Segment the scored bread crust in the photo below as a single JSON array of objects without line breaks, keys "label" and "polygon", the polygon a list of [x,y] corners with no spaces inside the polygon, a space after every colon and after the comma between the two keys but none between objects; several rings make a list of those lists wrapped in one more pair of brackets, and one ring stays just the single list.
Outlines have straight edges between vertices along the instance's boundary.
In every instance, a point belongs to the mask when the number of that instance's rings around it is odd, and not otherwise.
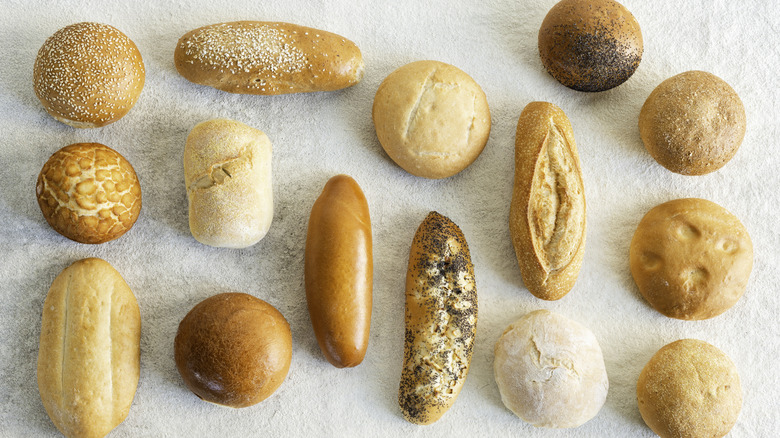
[{"label": "scored bread crust", "polygon": [[103,437],[122,422],[127,416],[134,397],[140,374],[140,338],[141,322],[138,304],[131,290],[118,272],[106,261],[94,257],[75,262],[63,270],[55,279],[44,301],[37,367],[38,386],[42,402],[54,425],[67,437],[94,438]]},{"label": "scored bread crust", "polygon": [[555,105],[545,102],[532,102],[525,107],[518,121],[515,148],[515,171],[513,192],[510,209],[509,226],[513,245],[524,282],[529,291],[538,298],[549,300],[558,300],[570,291],[576,281],[584,255],[586,223],[586,203],[580,163],[570,123],[563,111]]},{"label": "scored bread crust", "polygon": [[399,403],[405,419],[416,424],[430,424],[438,420],[454,403],[466,379],[472,356],[478,313],[478,303],[474,272],[467,243],[460,229],[451,220],[436,212],[430,212],[418,229],[412,243],[406,281],[405,334],[404,357],[399,389]]},{"label": "scored bread crust", "polygon": [[336,90],[352,86],[362,79],[364,72],[364,64],[360,50],[352,41],[333,33],[288,23],[251,21],[238,21],[209,25],[190,31],[179,39],[174,54],[174,62],[179,73],[189,81],[232,93],[266,95]]}]

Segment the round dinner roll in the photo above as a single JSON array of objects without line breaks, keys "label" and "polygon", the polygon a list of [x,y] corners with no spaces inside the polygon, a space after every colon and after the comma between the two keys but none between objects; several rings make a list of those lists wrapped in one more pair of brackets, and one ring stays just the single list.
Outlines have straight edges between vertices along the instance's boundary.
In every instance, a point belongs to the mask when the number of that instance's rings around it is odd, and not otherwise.
[{"label": "round dinner roll", "polygon": [[206,299],[195,306],[180,323],[174,345],[174,353],[176,365],[187,387],[200,398],[209,402],[235,408],[247,407],[259,403],[275,392],[284,380],[290,367],[292,351],[292,339],[289,324],[278,310],[264,301],[244,293],[222,293]]},{"label": "round dinner roll", "polygon": [[653,208],[642,218],[631,241],[629,259],[631,272],[640,292],[653,308],[669,317],[686,320],[700,320],[715,317],[732,307],[744,293],[753,265],[753,246],[749,235],[743,224],[729,211],[710,201],[694,198],[671,200]]},{"label": "round dinner roll", "polygon": [[720,169],[735,155],[741,144],[746,130],[746,117],[743,103],[735,91],[724,81],[711,73],[700,71],[688,71],[667,79],[655,88],[642,106],[639,117],[640,136],[647,150],[659,164],[673,172],[685,175],[703,175]]},{"label": "round dinner roll", "polygon": [[508,327],[495,346],[494,374],[504,405],[519,417],[536,427],[561,428],[573,428],[585,423],[597,414],[605,402],[609,385],[607,374],[600,346],[592,332],[578,323],[560,315],[544,310],[537,310],[524,316]]},{"label": "round dinner roll", "polygon": [[87,22],[82,22],[60,29],[46,41],[39,51],[34,66],[34,87],[36,94],[48,113],[58,120],[76,128],[96,128],[115,122],[126,114],[135,104],[144,85],[145,73],[143,61],[135,44],[123,33],[110,25]]},{"label": "round dinner roll", "polygon": [[374,100],[372,114],[377,136],[382,146],[391,159],[408,172],[414,175],[434,179],[445,178],[458,173],[476,160],[484,148],[489,136],[491,125],[490,113],[485,93],[471,77],[457,67],[437,61],[417,61],[399,68],[386,77],[379,87]]},{"label": "round dinner roll", "polygon": [[39,175],[36,186],[36,196],[44,218],[57,232],[70,239],[81,243],[98,244],[118,238],[131,228],[139,216],[142,204],[140,183],[132,166],[122,155],[107,146],[97,143],[77,143],[65,147],[54,153],[44,165]]},{"label": "round dinner roll", "polygon": [[739,375],[733,362],[724,352],[706,342],[693,339],[682,339],[664,346],[651,358],[639,375],[637,386],[637,395],[639,410],[644,421],[660,438],[722,437],[729,433],[738,418],[742,404],[742,393]]},{"label": "round dinner roll", "polygon": [[539,32],[538,41],[539,51],[542,63],[548,72],[563,85],[578,91],[593,92],[608,90],[625,82],[637,69],[641,60],[643,51],[643,40],[639,24],[633,15],[621,4],[612,0],[563,0],[553,6],[544,19]]}]

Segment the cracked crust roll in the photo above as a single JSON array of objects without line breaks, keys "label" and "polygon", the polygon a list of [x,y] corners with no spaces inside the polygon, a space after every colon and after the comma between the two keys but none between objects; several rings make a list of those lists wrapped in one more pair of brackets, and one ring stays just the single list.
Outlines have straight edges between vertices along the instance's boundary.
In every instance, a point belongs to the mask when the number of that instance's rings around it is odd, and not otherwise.
[{"label": "cracked crust roll", "polygon": [[510,210],[509,225],[512,241],[525,286],[536,297],[546,300],[557,300],[566,295],[575,284],[583,258],[586,235],[586,202],[580,162],[570,122],[562,110],[553,104],[545,102],[532,102],[525,107],[518,121],[515,145],[515,167],[514,184]]},{"label": "cracked crust roll", "polygon": [[508,327],[495,346],[494,374],[504,405],[522,419],[536,427],[557,428],[576,428],[596,416],[605,402],[608,391],[609,383],[601,349],[596,337],[589,329],[574,321],[546,310],[537,310],[524,316]]},{"label": "cracked crust roll", "polygon": [[188,32],[178,41],[174,54],[174,63],[179,73],[189,81],[232,93],[266,95],[336,90],[352,86],[362,79],[364,72],[364,64],[360,50],[352,41],[332,33],[288,23],[276,22],[238,21],[205,26]]},{"label": "cracked crust roll", "polygon": [[140,373],[140,338],[141,322],[138,304],[131,290],[118,272],[106,261],[94,257],[77,261],[62,271],[54,280],[43,305],[40,339],[37,366],[38,387],[44,408],[54,424],[64,436],[78,438],[101,438],[124,421],[129,412],[136,390]]},{"label": "cracked crust roll", "polygon": [[236,121],[225,119],[216,119],[200,123],[194,127],[187,138],[184,154],[184,173],[189,205],[189,226],[194,238],[204,244],[217,247],[240,248],[251,246],[263,238],[269,230],[273,217],[273,203],[271,167],[272,149],[270,139],[262,132]]},{"label": "cracked crust roll", "polygon": [[437,61],[417,61],[399,68],[386,77],[378,89],[374,100],[372,114],[378,140],[390,158],[402,168],[413,175],[433,179],[445,178],[457,174],[475,161],[485,147],[491,128],[491,118],[485,93],[471,77],[457,67]]},{"label": "cracked crust roll", "polygon": [[77,242],[89,244],[99,244],[118,238],[133,226],[140,214],[142,203],[140,183],[132,166],[122,155],[107,146],[97,143],[76,143],[56,151],[43,166],[36,184],[36,196],[43,216],[53,229],[62,235]]},{"label": "cracked crust roll", "polygon": [[372,311],[373,265],[371,223],[367,201],[360,187],[354,179],[346,175],[336,175],[329,180],[312,208],[308,225],[305,254],[305,285],[307,304],[314,332],[323,355],[330,363],[339,368],[357,366],[363,361],[368,345]]},{"label": "cracked crust roll", "polygon": [[399,404],[405,419],[412,423],[423,425],[435,422],[453,405],[467,377],[472,356],[478,313],[478,303],[474,272],[467,243],[459,227],[438,212],[431,212],[418,228],[412,243],[406,281],[405,332],[404,357],[399,389]]}]

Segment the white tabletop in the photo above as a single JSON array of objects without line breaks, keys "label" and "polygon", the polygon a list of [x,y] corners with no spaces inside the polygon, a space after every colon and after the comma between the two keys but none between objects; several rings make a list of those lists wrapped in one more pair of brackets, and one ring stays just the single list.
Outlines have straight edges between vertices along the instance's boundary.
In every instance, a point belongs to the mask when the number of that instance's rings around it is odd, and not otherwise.
[{"label": "white tabletop", "polygon": [[[777,70],[780,66],[780,7],[775,1],[624,0],[641,25],[645,43],[643,61],[630,81],[610,91],[592,94],[566,89],[546,73],[539,59],[536,32],[555,0],[347,1],[75,1],[32,2],[4,0],[0,28],[0,266],[0,437],[58,435],[41,404],[36,383],[36,362],[43,300],[54,277],[74,260],[93,256],[108,260],[123,276],[137,296],[142,316],[141,377],[129,417],[110,435],[114,437],[169,436],[439,436],[652,437],[639,414],[635,393],[638,374],[655,351],[678,338],[697,338],[712,343],[733,358],[741,377],[745,403],[732,437],[769,437],[780,431],[780,341],[777,213],[780,195]],[[479,295],[478,335],[469,377],[454,407],[432,426],[415,426],[403,420],[397,402],[404,329],[404,282],[409,249],[414,231],[430,209],[446,215],[461,227],[471,248]],[[560,301],[546,303],[530,295],[523,285],[510,241],[507,222],[512,188],[515,123],[524,106],[535,99],[559,105],[571,119],[583,167],[588,213],[587,245],[580,277],[572,292]],[[671,320],[652,310],[639,294],[628,269],[628,245],[639,219],[654,205],[680,197],[704,197],[732,211],[748,228],[756,250],[753,271],[744,297],[722,316],[699,322]],[[233,95],[187,82],[173,68],[173,51],[178,37],[198,26],[233,20],[285,21],[334,32],[358,43],[367,65],[364,81],[339,92],[268,97]],[[337,370],[324,360],[312,332],[303,290],[303,254],[309,210],[329,176],[347,172],[363,187],[371,210],[374,241],[374,305],[369,349],[364,362],[355,369]],[[463,69],[485,89],[494,125],[485,151],[468,169],[453,177],[436,181],[409,176],[388,158],[376,139],[370,114],[375,91],[384,77],[397,67],[422,58],[443,61]],[[173,341],[179,322],[194,304],[209,296],[224,291],[248,292],[276,306],[289,321],[294,339],[291,372],[275,395],[253,407],[236,410],[204,403],[186,389],[173,362]],[[605,406],[595,418],[577,429],[555,431],[535,429],[504,408],[492,375],[493,346],[507,324],[539,307],[558,312],[591,328],[601,344],[611,385]],[[196,242],[189,233],[181,154],[187,134],[196,123],[216,117],[232,118],[265,131],[273,142],[274,220],[268,235],[257,245],[241,250],[211,248]],[[57,122],[46,113],[32,90],[32,68],[39,46],[59,28],[80,21],[104,22],[119,28],[137,43],[146,64],[146,85],[136,106],[122,120],[101,129],[77,130]],[[639,109],[653,88],[666,78],[687,70],[707,70],[726,80],[741,96],[747,112],[747,132],[739,153],[723,169],[705,176],[684,177],[658,166],[642,146],[637,125]],[[43,219],[35,198],[35,180],[44,162],[54,151],[73,142],[101,142],[119,151],[134,165],[143,186],[143,211],[134,228],[116,241],[94,246],[75,243],[54,232]]]}]

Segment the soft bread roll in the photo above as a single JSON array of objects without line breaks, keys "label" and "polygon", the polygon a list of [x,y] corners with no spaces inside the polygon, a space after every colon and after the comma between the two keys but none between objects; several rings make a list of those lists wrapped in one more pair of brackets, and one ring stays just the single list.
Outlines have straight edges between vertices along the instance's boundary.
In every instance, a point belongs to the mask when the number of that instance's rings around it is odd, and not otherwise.
[{"label": "soft bread roll", "polygon": [[289,324],[279,311],[265,301],[244,293],[224,293],[207,298],[195,306],[180,323],[174,343],[174,353],[176,365],[187,387],[200,398],[208,402],[235,408],[248,407],[264,400],[277,390],[284,380],[290,367],[292,351],[292,340]]},{"label": "soft bread roll", "polygon": [[118,238],[131,228],[139,216],[142,204],[140,183],[132,166],[122,155],[107,146],[97,143],[76,143],[56,151],[43,166],[36,184],[36,196],[44,218],[57,232],[68,238],[81,243],[98,244]]},{"label": "soft bread roll", "polygon": [[722,79],[710,73],[701,71],[688,71],[667,79],[656,87],[642,106],[639,117],[640,136],[647,150],[659,164],[673,172],[685,175],[703,175],[720,169],[735,155],[740,146],[746,132],[746,117],[743,103],[732,87]]},{"label": "soft bread roll", "polygon": [[273,95],[292,93],[336,90],[352,86],[363,78],[364,64],[360,50],[354,43],[336,34],[288,23],[274,22],[239,21],[205,26],[189,32],[179,40],[174,55],[174,61],[177,69],[182,76],[192,82],[213,87],[223,91],[246,94]]},{"label": "soft bread roll", "polygon": [[478,315],[478,303],[474,272],[467,243],[459,227],[447,218],[436,212],[431,212],[418,228],[412,243],[406,281],[405,334],[404,357],[399,390],[399,403],[405,419],[413,423],[422,425],[434,423],[453,405],[467,377],[472,356]]},{"label": "soft bread roll", "polygon": [[47,112],[58,120],[76,128],[96,128],[115,122],[126,114],[136,102],[145,83],[145,69],[140,53],[134,43],[122,32],[111,26],[97,23],[84,22],[71,25],[59,30],[46,41],[39,51],[35,62],[33,78],[35,92]]},{"label": "soft bread roll", "polygon": [[596,416],[606,400],[609,384],[601,349],[597,340],[590,330],[574,321],[546,310],[537,310],[526,315],[508,327],[495,346],[494,374],[504,405],[519,417],[537,427],[562,428],[574,428]]},{"label": "soft bread roll", "polygon": [[669,317],[686,320],[700,320],[715,317],[732,307],[744,294],[753,265],[753,245],[747,230],[737,217],[724,208],[710,201],[694,198],[671,200],[653,208],[642,218],[631,241],[629,257],[631,273],[641,293],[654,309]]},{"label": "soft bread roll", "polygon": [[200,123],[193,128],[187,139],[184,154],[184,172],[189,204],[189,222],[191,233],[199,242],[215,247],[243,248],[253,245],[263,238],[269,230],[273,217],[273,199],[271,173],[271,142],[263,132],[236,121],[225,119],[216,119]]},{"label": "soft bread roll", "polygon": [[688,438],[707,437],[718,438],[727,435],[737,421],[743,401],[740,379],[735,365],[725,353],[706,342],[693,339],[683,339],[664,346],[648,362],[640,374],[637,383],[637,395],[639,410],[644,421],[660,438]]},{"label": "soft bread roll", "polygon": [[43,305],[37,372],[39,392],[45,409],[54,424],[67,438],[92,438],[103,437],[120,424],[127,416],[134,397],[140,374],[140,338],[141,322],[138,304],[131,290],[116,270],[103,259],[87,258],[76,262],[62,271],[54,280]]},{"label": "soft bread roll", "polygon": [[308,307],[314,331],[321,349],[327,360],[336,367],[354,367],[362,362],[368,345],[372,306],[373,263],[371,225],[367,201],[361,189],[354,179],[346,175],[337,175],[329,180],[312,208],[308,226],[305,254],[305,286]]},{"label": "soft bread roll", "polygon": [[510,210],[509,227],[515,252],[525,285],[532,294],[541,299],[556,300],[566,295],[575,284],[583,258],[586,234],[586,203],[580,163],[570,122],[562,110],[553,104],[545,102],[532,102],[525,107],[518,121],[515,145],[515,166],[514,185]]},{"label": "soft bread roll", "polygon": [[401,67],[388,75],[377,90],[373,104],[372,115],[378,139],[390,158],[402,168],[413,175],[434,179],[445,178],[458,173],[475,161],[484,148],[489,137],[491,126],[491,118],[485,93],[471,77],[457,67],[437,61],[417,61]]}]

